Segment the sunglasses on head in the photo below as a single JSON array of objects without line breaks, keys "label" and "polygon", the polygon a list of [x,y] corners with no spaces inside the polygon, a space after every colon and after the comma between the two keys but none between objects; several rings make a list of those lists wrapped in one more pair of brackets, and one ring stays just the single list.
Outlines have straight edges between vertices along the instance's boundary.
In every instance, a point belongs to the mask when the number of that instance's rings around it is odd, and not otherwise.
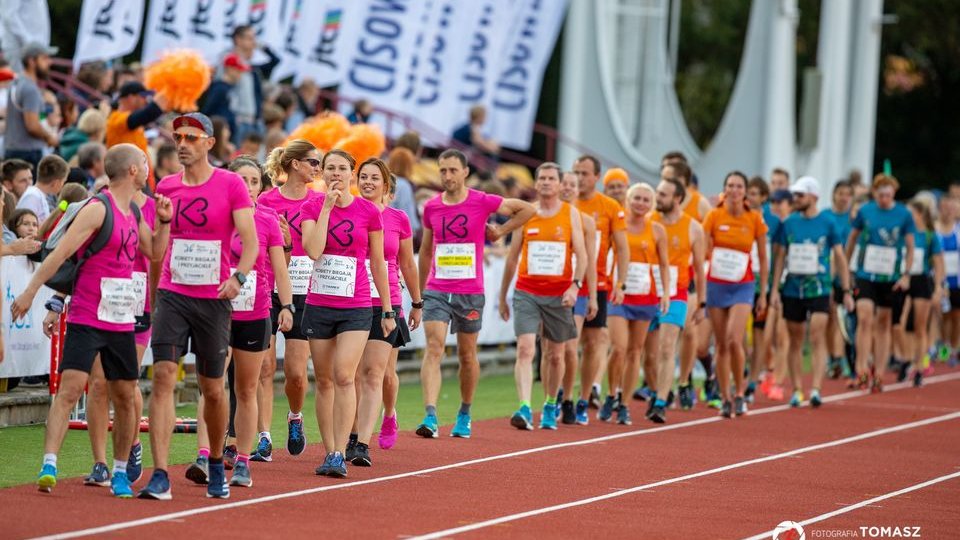
[{"label": "sunglasses on head", "polygon": [[303,158],[305,159],[300,159],[300,161],[308,163],[310,166],[316,168],[316,167],[320,167],[321,163],[322,162],[318,159],[314,158]]},{"label": "sunglasses on head", "polygon": [[173,138],[176,143],[179,144],[185,141],[192,144],[197,142],[200,140],[210,138],[210,136],[206,135],[187,134],[177,133],[173,133]]}]

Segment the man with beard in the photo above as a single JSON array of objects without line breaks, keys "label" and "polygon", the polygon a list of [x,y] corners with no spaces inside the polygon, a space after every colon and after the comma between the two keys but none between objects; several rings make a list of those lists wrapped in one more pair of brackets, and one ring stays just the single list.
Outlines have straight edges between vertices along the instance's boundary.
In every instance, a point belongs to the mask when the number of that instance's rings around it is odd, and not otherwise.
[{"label": "man with beard", "polygon": [[39,81],[47,79],[51,63],[50,56],[57,53],[58,48],[45,46],[38,43],[29,43],[22,52],[23,71],[11,87],[7,109],[7,119],[4,140],[4,159],[18,158],[30,163],[35,169],[43,156],[44,146],[56,147],[59,143],[58,136],[45,130],[41,123],[40,115],[44,107],[43,95],[38,85]]}]

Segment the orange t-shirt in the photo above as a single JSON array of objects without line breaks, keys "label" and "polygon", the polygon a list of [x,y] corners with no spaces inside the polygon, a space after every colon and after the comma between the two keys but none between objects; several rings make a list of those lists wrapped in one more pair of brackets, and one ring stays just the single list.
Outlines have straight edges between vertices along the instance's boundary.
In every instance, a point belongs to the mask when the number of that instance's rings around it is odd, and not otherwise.
[{"label": "orange t-shirt", "polygon": [[754,210],[745,210],[737,216],[730,214],[725,204],[711,210],[704,219],[703,226],[705,236],[710,237],[713,243],[712,251],[709,255],[710,262],[709,281],[721,283],[752,283],[754,279],[750,263],[750,254],[755,241],[765,242],[767,227],[763,220],[761,213]]},{"label": "orange t-shirt", "polygon": [[669,225],[663,222],[663,216],[658,212],[653,212],[652,220],[662,225],[666,233],[671,282],[671,299],[687,300],[687,292],[692,275],[692,240],[690,236],[690,229],[693,218],[686,213],[682,213],[676,223]]},{"label": "orange t-shirt", "polygon": [[[624,211],[617,201],[596,191],[592,197],[586,200],[576,199],[576,205],[577,209],[593,218],[596,223],[597,269],[597,291],[610,291],[612,286],[607,271],[607,264],[608,254],[612,244],[612,235],[616,232],[622,231],[626,228]],[[585,297],[586,291],[582,289],[581,292]]]},{"label": "orange t-shirt", "polygon": [[[629,265],[625,277],[626,288],[623,304],[628,305],[654,305],[658,303],[659,299],[654,275],[659,273],[660,270],[654,271],[654,267],[659,267],[659,258],[655,238],[653,232],[653,220],[649,217],[645,217],[643,231],[638,233],[631,232],[627,227],[627,241],[629,249]],[[625,275],[621,271],[621,276]]]},{"label": "orange t-shirt", "polygon": [[129,130],[126,123],[132,111],[124,111],[114,110],[109,115],[106,122],[105,137],[105,146],[109,148],[118,144],[127,143],[135,145],[143,151],[147,157],[148,165],[148,181],[151,185],[151,189],[155,187],[155,180],[152,171],[152,165],[144,128],[142,126],[133,130]]},{"label": "orange t-shirt", "polygon": [[688,189],[687,193],[689,194],[689,203],[683,208],[683,212],[699,222],[702,222],[699,210],[700,200],[704,197],[696,190],[692,189]]},{"label": "orange t-shirt", "polygon": [[561,207],[555,215],[547,217],[536,215],[524,224],[522,246],[516,288],[527,293],[543,296],[561,296],[570,286],[573,279],[573,270],[572,257],[573,253],[571,207],[568,203],[561,203]]}]

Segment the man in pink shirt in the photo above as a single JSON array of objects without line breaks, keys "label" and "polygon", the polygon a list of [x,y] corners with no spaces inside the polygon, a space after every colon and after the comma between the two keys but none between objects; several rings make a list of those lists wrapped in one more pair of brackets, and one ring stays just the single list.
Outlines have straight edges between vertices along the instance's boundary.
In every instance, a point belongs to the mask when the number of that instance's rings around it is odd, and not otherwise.
[{"label": "man in pink shirt", "polygon": [[[469,171],[465,155],[453,148],[440,153],[438,164],[444,191],[426,203],[423,218],[423,240],[419,254],[419,275],[424,304],[423,318],[427,344],[421,371],[421,380],[426,416],[415,432],[426,439],[439,436],[436,406],[441,386],[440,362],[443,356],[447,331],[457,334],[461,396],[461,404],[451,436],[469,439],[471,432],[470,408],[478,380],[477,340],[481,325],[485,300],[483,282],[483,252],[485,240],[494,241],[520,227],[536,213],[533,205],[517,199],[506,199],[467,188],[465,184]],[[502,225],[487,224],[488,217],[494,213],[511,217]]]},{"label": "man in pink shirt", "polygon": [[[88,202],[79,212],[61,240],[34,274],[27,288],[10,307],[14,320],[23,317],[31,307],[36,293],[73,253],[82,253],[77,269],[67,322],[60,387],[48,413],[42,468],[37,481],[40,491],[50,492],[57,483],[57,456],[69,425],[69,415],[83,393],[98,353],[114,405],[115,414],[113,436],[115,458],[111,486],[114,495],[121,498],[134,497],[126,472],[127,460],[138,420],[134,400],[138,369],[134,330],[137,296],[133,276],[135,260],[142,254],[156,258],[162,253],[153,240],[151,230],[142,219],[133,199],[134,193],[146,185],[148,168],[145,154],[133,145],[122,144],[109,149],[105,158],[106,172],[110,180],[109,189]],[[93,254],[89,247],[109,216],[112,221],[112,231],[107,244]],[[157,215],[165,220],[171,215],[170,201],[160,197],[157,202]],[[49,337],[56,329],[51,324],[43,330]]]},{"label": "man in pink shirt", "polygon": [[[173,395],[179,358],[187,352],[188,339],[195,354],[199,386],[204,398],[204,417],[210,433],[209,479],[207,496],[217,498],[229,497],[222,456],[227,420],[227,401],[224,390],[224,370],[231,329],[231,300],[237,296],[256,260],[259,250],[251,200],[244,182],[238,174],[210,166],[208,155],[215,143],[212,122],[202,113],[189,113],[176,118],[173,123],[175,142],[182,171],[166,177],[157,185],[156,194],[169,198],[175,208],[172,217],[156,219],[157,240],[166,250],[157,292],[152,347],[154,362],[154,381],[150,407],[150,438],[155,470],[147,486],[140,492],[139,498],[171,499],[167,467],[170,438],[175,420]],[[235,229],[240,236],[243,247],[235,272],[231,273],[229,246]]]}]

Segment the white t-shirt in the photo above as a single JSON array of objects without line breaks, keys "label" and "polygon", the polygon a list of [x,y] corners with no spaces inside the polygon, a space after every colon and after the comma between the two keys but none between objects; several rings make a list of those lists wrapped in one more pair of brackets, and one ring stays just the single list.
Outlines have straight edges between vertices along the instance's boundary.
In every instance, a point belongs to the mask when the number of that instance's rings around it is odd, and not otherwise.
[{"label": "white t-shirt", "polygon": [[39,223],[42,224],[51,213],[46,196],[47,195],[34,185],[28,187],[23,194],[18,202],[16,208],[19,209],[25,208],[31,210],[37,215]]}]

